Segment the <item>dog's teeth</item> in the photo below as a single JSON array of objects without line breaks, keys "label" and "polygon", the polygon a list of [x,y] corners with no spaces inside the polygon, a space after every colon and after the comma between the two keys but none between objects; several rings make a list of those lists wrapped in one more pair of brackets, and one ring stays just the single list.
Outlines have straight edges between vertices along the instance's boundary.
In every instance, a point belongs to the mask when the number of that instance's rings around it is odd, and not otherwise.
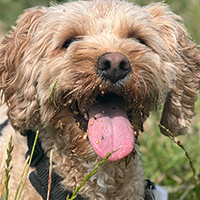
[{"label": "dog's teeth", "polygon": [[84,113],[84,118],[87,122],[89,119],[89,117],[87,113]]}]

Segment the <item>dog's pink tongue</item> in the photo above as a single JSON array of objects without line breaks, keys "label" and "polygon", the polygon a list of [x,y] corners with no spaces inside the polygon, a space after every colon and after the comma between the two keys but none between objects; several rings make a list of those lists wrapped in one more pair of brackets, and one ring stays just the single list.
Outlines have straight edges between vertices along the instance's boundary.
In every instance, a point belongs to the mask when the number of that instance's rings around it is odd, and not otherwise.
[{"label": "dog's pink tongue", "polygon": [[125,111],[123,104],[119,101],[114,102],[106,103],[98,103],[89,107],[89,116],[90,118],[88,124],[88,137],[92,146],[96,153],[99,157],[104,158],[106,154],[115,150],[120,147],[122,147],[111,155],[108,160],[111,161],[115,161],[120,159],[124,157],[130,153],[133,149],[134,145],[134,133]]}]

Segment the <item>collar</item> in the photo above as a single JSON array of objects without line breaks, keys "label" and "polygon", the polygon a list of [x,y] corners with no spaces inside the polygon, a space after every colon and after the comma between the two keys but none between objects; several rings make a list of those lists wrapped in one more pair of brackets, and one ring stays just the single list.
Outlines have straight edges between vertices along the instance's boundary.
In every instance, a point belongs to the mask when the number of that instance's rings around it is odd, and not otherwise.
[{"label": "collar", "polygon": [[[35,170],[30,173],[29,178],[30,181],[32,185],[41,196],[44,200],[48,199],[47,198],[48,187],[49,173],[50,160],[45,155],[41,147],[41,144],[39,140],[38,140],[36,144],[34,152],[31,163],[30,167],[35,167]],[[60,182],[64,180],[64,178],[59,175],[53,170],[52,172],[51,181],[51,187],[50,196],[49,200],[62,200],[66,199],[69,194],[70,198],[72,194],[72,191],[66,190],[64,190]],[[153,193],[153,189],[155,189],[154,182],[153,184],[150,180],[146,180],[144,199],[145,200],[155,200]],[[31,130],[24,131],[27,136],[27,140],[28,150],[26,154],[26,158],[31,154],[36,132],[35,132]],[[76,200],[84,200],[84,199],[79,193],[75,199]]]}]

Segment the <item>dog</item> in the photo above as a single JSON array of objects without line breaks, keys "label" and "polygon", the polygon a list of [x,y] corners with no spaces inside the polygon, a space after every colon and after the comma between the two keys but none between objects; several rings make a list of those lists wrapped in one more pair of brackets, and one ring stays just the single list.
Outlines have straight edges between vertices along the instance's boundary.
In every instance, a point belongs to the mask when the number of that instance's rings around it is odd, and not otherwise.
[{"label": "dog", "polygon": [[14,147],[12,154],[9,188],[9,198],[14,199],[25,161],[33,146],[35,133],[39,131],[39,139],[36,145],[36,155],[31,164],[21,197],[21,199],[46,199],[47,195],[49,174],[43,179],[39,166],[48,172],[50,152],[52,152],[53,173],[50,194],[50,199],[66,199],[67,195],[72,193],[82,182],[84,178],[108,153],[112,153],[108,159],[84,185],[75,199],[108,200],[114,199],[145,200],[145,183],[140,155],[138,151],[137,137],[143,130],[143,124],[148,117],[150,112],[155,110],[159,105],[164,105],[161,120],[161,132],[166,136],[171,132],[175,136],[182,135],[188,132],[200,86],[200,52],[195,44],[190,38],[179,16],[175,15],[165,3],[157,3],[141,7],[125,1],[111,0],[93,0],[91,1],[79,1],[44,7],[28,8],[19,18],[15,27],[3,38],[0,49],[0,85],[2,102],[7,106],[7,114],[11,125],[5,126],[0,137],[1,173],[4,174],[7,144],[11,135],[13,135],[12,143]]}]

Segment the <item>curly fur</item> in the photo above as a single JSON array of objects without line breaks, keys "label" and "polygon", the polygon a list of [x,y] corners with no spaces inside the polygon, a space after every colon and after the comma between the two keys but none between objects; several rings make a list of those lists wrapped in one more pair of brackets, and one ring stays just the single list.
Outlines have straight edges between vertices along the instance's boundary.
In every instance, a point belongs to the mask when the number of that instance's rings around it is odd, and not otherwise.
[{"label": "curly fur", "polygon": [[[0,88],[2,92],[2,101],[8,105],[8,116],[16,135],[15,153],[22,158],[25,150],[19,154],[17,142],[25,140],[17,132],[24,134],[26,129],[40,130],[40,138],[44,152],[48,155],[52,148],[54,153],[53,158],[56,171],[64,177],[63,186],[68,189],[72,190],[80,184],[86,174],[94,167],[93,162],[98,158],[87,138],[87,133],[78,126],[74,119],[74,112],[94,103],[99,94],[114,93],[123,97],[126,101],[126,107],[129,119],[136,133],[143,131],[143,124],[151,112],[164,103],[164,107],[161,120],[161,124],[171,131],[175,136],[187,133],[189,128],[200,84],[200,53],[186,31],[178,16],[171,12],[167,5],[160,3],[152,4],[143,8],[123,1],[113,0],[94,0],[92,1],[81,1],[52,6],[48,8],[44,7],[37,7],[26,10],[19,18],[16,25],[10,33],[6,35],[2,42],[0,50]],[[80,194],[89,199],[131,199],[136,200],[143,199],[144,188],[143,171],[138,154],[134,157],[129,155],[129,162],[125,165],[127,158],[114,162],[108,163],[100,168],[99,172],[81,189]],[[128,77],[114,85],[97,74],[95,70],[95,66],[99,57],[108,52],[119,52],[126,56],[130,63],[132,70]],[[12,172],[15,176],[11,181],[10,185],[12,194],[17,183],[19,167],[24,164],[15,162]],[[25,187],[23,199],[35,199],[30,195],[34,190],[28,182]],[[161,129],[162,134],[168,134],[165,129]],[[5,129],[3,137],[8,137]]]}]

